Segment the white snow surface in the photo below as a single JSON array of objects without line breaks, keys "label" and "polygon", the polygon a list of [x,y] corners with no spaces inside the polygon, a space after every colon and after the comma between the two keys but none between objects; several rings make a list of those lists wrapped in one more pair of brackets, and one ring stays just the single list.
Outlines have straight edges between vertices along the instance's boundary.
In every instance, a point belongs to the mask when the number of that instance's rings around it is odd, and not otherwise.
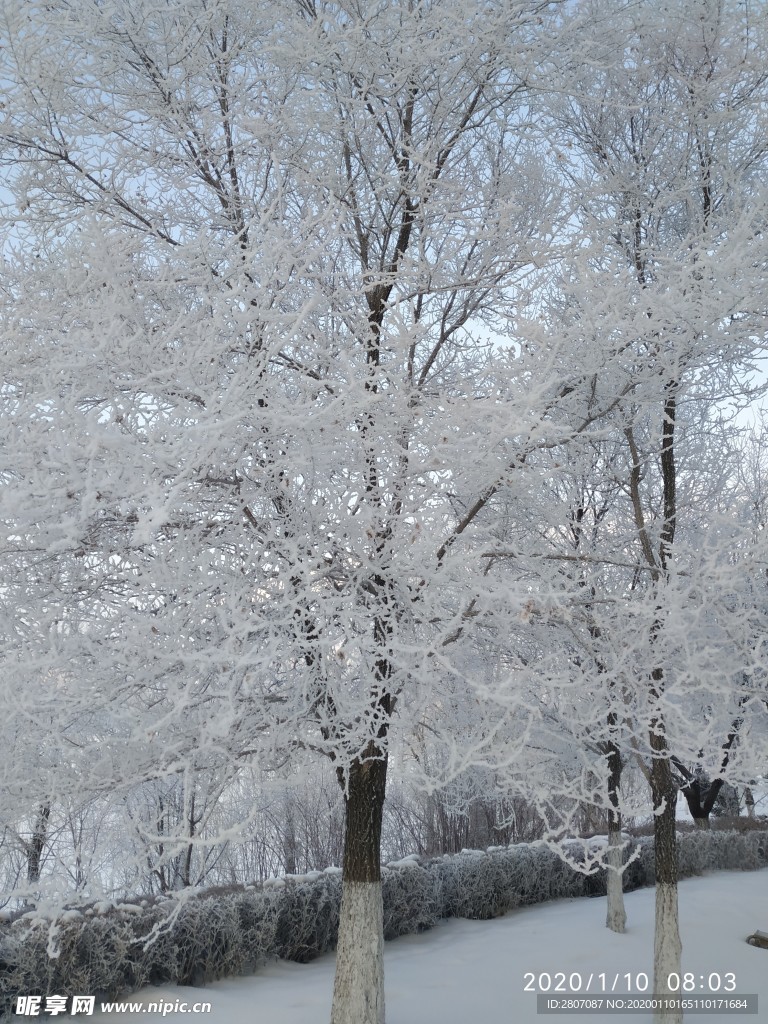
[{"label": "white snow surface", "polygon": [[[568,1019],[583,1024],[623,1020],[651,1024],[651,1014],[613,1015],[536,1015],[536,995],[524,991],[526,972],[566,973],[579,972],[584,980],[594,974],[590,994],[601,994],[597,974],[605,973],[608,987],[619,973],[617,992],[628,990],[623,974],[645,972],[652,978],[654,891],[652,887],[625,894],[629,927],[623,936],[605,929],[606,898],[564,900],[520,909],[492,921],[447,920],[424,934],[403,937],[385,944],[386,1024],[490,1024],[498,1021],[531,1024]],[[712,972],[737,976],[735,994],[759,994],[759,1016],[735,1014],[686,1014],[686,1021],[719,1024],[768,1019],[768,951],[747,945],[745,938],[757,929],[768,930],[768,870],[756,872],[721,872],[680,882],[680,912],[684,972],[694,972],[697,985]],[[332,953],[306,965],[277,961],[266,966],[250,977],[222,980],[203,988],[166,986],[150,988],[122,997],[125,1002],[210,1001],[211,1013],[166,1013],[162,1020],[225,1024],[324,1024],[329,1021],[335,961]],[[118,1018],[125,1023],[160,1019],[160,1014],[122,1012]],[[96,1012],[89,1020],[114,1022],[115,1014]]]}]

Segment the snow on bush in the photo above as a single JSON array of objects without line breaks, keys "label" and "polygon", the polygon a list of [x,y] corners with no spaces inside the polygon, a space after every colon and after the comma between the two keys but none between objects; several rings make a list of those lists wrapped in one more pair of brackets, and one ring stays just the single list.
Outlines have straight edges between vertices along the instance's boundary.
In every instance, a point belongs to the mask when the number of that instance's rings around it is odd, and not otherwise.
[{"label": "snow on bush", "polygon": [[509,870],[515,859],[514,853],[463,851],[459,855],[451,857],[447,856],[430,866],[431,872],[435,873],[442,879],[443,904],[441,916],[487,919],[499,916],[520,903],[520,896],[515,884],[514,872]]},{"label": "snow on bush", "polygon": [[[261,962],[277,957],[305,963],[333,948],[336,940],[341,889],[341,872],[332,868],[321,873],[270,880],[262,886],[179,893],[177,897],[147,906],[131,903],[65,909],[54,921],[49,912],[29,912],[11,923],[0,923],[0,1013],[11,1017],[14,997],[19,993],[42,995],[84,993],[110,998],[152,984],[201,985],[220,977],[251,973]],[[446,916],[488,920],[518,906],[558,899],[600,894],[605,892],[605,873],[584,874],[566,862],[546,844],[540,842],[425,860],[412,856],[383,867],[384,928],[387,939],[427,929]],[[768,866],[768,832],[701,831],[678,835],[679,871],[681,879],[708,870],[761,868]],[[654,883],[653,841],[647,837],[632,841],[624,878],[625,891]],[[568,858],[578,863],[578,845],[568,850]]]},{"label": "snow on bush", "polygon": [[274,947],[270,955],[302,963],[308,962],[335,946],[338,928],[341,891],[341,875],[337,873],[315,873],[316,877],[299,876],[296,880],[285,879],[287,883],[280,893],[280,910]]},{"label": "snow on bush", "polygon": [[437,873],[422,866],[418,857],[413,855],[400,861],[390,863],[382,870],[382,881],[384,920],[384,938],[391,939],[406,934],[425,931],[434,926],[440,918],[445,916],[442,880]]}]

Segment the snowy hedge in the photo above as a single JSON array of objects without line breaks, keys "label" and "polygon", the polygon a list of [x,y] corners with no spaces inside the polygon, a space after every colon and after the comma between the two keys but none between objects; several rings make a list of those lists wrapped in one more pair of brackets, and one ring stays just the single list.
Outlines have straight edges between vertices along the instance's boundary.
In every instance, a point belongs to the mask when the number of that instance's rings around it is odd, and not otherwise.
[{"label": "snowy hedge", "polygon": [[[179,894],[178,898],[150,903],[99,904],[68,910],[52,918],[39,909],[0,927],[0,1013],[10,1019],[16,994],[86,994],[109,999],[151,984],[201,985],[220,977],[250,973],[261,963],[275,956],[304,963],[333,948],[336,940],[341,888],[341,873],[333,867],[324,872],[269,880],[263,886]],[[446,916],[488,920],[516,907],[555,899],[604,894],[605,872],[582,873],[541,842],[425,860],[412,856],[383,868],[384,928],[387,939],[427,929]],[[678,836],[680,878],[686,878],[706,870],[755,869],[768,866],[768,832],[700,831]],[[632,841],[623,885],[627,891],[654,883],[653,842],[647,837]],[[589,853],[589,844],[569,847],[569,858],[576,863]]]}]

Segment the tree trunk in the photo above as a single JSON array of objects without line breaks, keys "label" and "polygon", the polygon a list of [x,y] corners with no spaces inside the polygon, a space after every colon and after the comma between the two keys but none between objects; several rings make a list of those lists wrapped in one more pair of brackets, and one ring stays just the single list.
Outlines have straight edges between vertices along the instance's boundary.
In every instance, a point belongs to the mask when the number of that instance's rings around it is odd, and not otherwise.
[{"label": "tree trunk", "polygon": [[626,914],[623,896],[623,853],[621,833],[621,820],[619,815],[617,824],[614,824],[614,813],[610,812],[608,835],[607,874],[607,903],[606,926],[611,930],[618,933],[624,933],[626,928]]},{"label": "tree trunk", "polygon": [[[621,832],[622,820],[619,808],[619,790],[622,768],[621,752],[616,744],[612,742],[608,746],[608,764],[609,768],[608,793],[611,806],[608,812],[607,892],[607,908],[606,925],[609,929],[624,934],[626,926],[626,913],[623,896],[623,856]],[[613,716],[608,720],[614,724]]]},{"label": "tree trunk", "polygon": [[[654,995],[678,995],[669,987],[669,975],[680,975],[682,949],[679,931],[678,898],[678,865],[675,822],[676,792],[669,759],[657,755],[652,762],[651,779],[655,817],[654,825],[656,885],[654,949]],[[682,1010],[657,1010],[654,1015],[655,1024],[683,1024]],[[652,739],[658,755],[666,751],[666,740],[663,734],[654,733]]]},{"label": "tree trunk", "polygon": [[283,838],[283,852],[284,870],[286,874],[297,874],[297,842],[294,818],[291,806],[287,808],[285,827]]},{"label": "tree trunk", "polygon": [[748,819],[755,819],[755,803],[754,796],[750,787],[745,787],[744,792],[744,799]]},{"label": "tree trunk", "polygon": [[48,837],[48,830],[51,806],[48,802],[39,806],[31,838],[27,846],[26,854],[27,864],[27,882],[35,885],[40,879],[43,855]]},{"label": "tree trunk", "polygon": [[386,781],[387,756],[369,743],[369,759],[355,760],[349,770],[345,800],[345,842],[342,881],[342,895],[331,1020],[331,1024],[384,1024],[383,918],[380,855],[381,830]]}]

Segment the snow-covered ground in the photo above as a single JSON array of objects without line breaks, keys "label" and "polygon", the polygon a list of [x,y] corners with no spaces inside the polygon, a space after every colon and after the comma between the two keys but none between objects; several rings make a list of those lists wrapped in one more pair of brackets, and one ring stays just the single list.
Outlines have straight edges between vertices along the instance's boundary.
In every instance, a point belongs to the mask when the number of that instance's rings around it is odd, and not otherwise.
[{"label": "snow-covered ground", "polygon": [[[654,890],[648,889],[627,894],[628,932],[621,937],[604,929],[605,898],[569,900],[526,908],[489,922],[447,920],[431,931],[387,943],[385,956],[387,1024],[521,1024],[568,1019],[563,1015],[537,1015],[536,994],[525,991],[526,974],[566,974],[566,988],[574,971],[581,975],[583,987],[592,973],[591,994],[600,995],[602,973],[609,989],[620,975],[616,991],[627,991],[625,973],[635,979],[644,972],[651,978]],[[768,931],[768,871],[752,872],[723,872],[681,882],[680,891],[683,970],[694,975],[697,996],[706,995],[710,974],[719,975],[725,987],[727,973],[735,974],[736,994],[759,994],[759,1016],[713,1013],[685,1017],[713,1024],[734,1024],[738,1020],[768,1020],[768,951],[747,945],[746,936],[757,929]],[[127,998],[134,1002],[210,1001],[210,1014],[166,1013],[163,1020],[224,1024],[321,1024],[329,1020],[334,964],[332,954],[307,965],[275,962],[251,977],[225,980],[202,989],[167,987],[146,989]],[[88,1020],[135,1022],[161,1018],[159,1013],[97,1013]],[[567,1016],[581,1023],[629,1018],[638,1024],[649,1024],[651,1014],[598,1016],[588,1013]]]}]

